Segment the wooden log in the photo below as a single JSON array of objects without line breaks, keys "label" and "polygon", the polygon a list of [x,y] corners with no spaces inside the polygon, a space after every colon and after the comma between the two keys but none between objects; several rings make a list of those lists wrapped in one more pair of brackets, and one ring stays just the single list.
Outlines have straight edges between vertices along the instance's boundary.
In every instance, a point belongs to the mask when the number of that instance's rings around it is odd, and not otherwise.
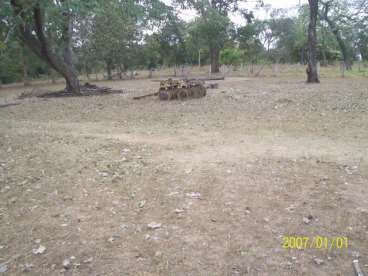
[{"label": "wooden log", "polygon": [[133,97],[134,100],[138,100],[144,98],[154,96],[156,96],[160,93],[158,92],[154,92],[156,93],[152,93],[140,96]]}]

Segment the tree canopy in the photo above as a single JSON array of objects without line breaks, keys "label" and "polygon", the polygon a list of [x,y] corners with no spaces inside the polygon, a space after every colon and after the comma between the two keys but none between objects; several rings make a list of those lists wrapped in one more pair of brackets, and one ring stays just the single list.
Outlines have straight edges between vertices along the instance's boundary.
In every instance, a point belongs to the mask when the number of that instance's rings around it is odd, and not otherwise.
[{"label": "tree canopy", "polygon": [[[171,1],[171,6],[160,0],[116,0],[60,0],[56,1],[42,0],[31,1],[21,0],[2,0],[0,6],[0,82],[8,83],[36,78],[56,72],[66,79],[67,88],[78,93],[79,86],[78,75],[105,72],[107,78],[124,77],[128,71],[143,69],[153,70],[162,66],[174,66],[186,64],[199,65],[209,64],[213,73],[218,72],[221,64],[232,64],[268,62],[306,64],[308,55],[308,36],[309,10],[308,5],[300,6],[296,14],[291,15],[284,10],[272,10],[266,19],[257,19],[245,1],[227,0],[179,0]],[[324,65],[341,61],[349,68],[354,61],[359,60],[368,61],[368,0],[320,0],[318,7],[318,14],[316,20],[316,58]],[[197,16],[185,22],[180,15],[180,8],[196,10]],[[236,13],[244,18],[243,25],[237,25],[229,18]]]}]

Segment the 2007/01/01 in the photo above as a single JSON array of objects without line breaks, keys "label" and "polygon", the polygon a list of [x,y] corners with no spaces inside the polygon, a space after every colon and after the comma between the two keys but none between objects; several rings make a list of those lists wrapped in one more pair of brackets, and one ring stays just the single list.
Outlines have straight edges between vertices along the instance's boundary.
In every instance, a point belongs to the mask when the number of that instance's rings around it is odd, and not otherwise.
[{"label": "2007/01/01", "polygon": [[282,247],[285,249],[344,249],[348,248],[348,237],[334,237],[330,238],[321,236],[316,236],[311,238],[303,236],[284,236],[283,238]]}]

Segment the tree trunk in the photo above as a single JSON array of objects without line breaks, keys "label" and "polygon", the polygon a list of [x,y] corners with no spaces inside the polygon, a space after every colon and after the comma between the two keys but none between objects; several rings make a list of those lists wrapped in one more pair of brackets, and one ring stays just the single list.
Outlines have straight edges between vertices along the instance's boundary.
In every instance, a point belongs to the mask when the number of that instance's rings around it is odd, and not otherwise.
[{"label": "tree trunk", "polygon": [[198,66],[200,70],[201,67],[201,48],[198,52]]},{"label": "tree trunk", "polygon": [[23,48],[22,46],[21,51],[22,64],[23,70],[23,82],[24,86],[29,86],[30,84],[30,82],[28,76],[28,61],[26,55],[24,46]]},{"label": "tree trunk", "polygon": [[66,85],[66,90],[70,92],[78,93],[80,92],[79,81],[77,77],[76,71],[73,64],[72,42],[73,26],[73,21],[72,16],[69,11],[69,7],[66,7],[68,11],[64,13],[65,18],[64,25],[63,36],[64,44],[63,55],[64,61],[68,69],[65,73]]},{"label": "tree trunk", "polygon": [[319,80],[317,66],[317,52],[316,48],[317,42],[316,30],[316,26],[318,11],[318,0],[308,0],[310,9],[310,19],[308,31],[308,58],[307,79],[307,83],[319,83]]},{"label": "tree trunk", "polygon": [[118,69],[118,75],[120,80],[122,80],[123,69],[121,64],[119,64]]},{"label": "tree trunk", "polygon": [[211,73],[219,73],[220,71],[219,61],[220,51],[217,47],[210,47],[210,53],[211,69]]},{"label": "tree trunk", "polygon": [[327,60],[325,48],[324,46],[322,49],[322,61],[321,65],[323,66],[327,66]]},{"label": "tree trunk", "polygon": [[109,60],[106,61],[107,78],[108,80],[112,80],[112,62]]},{"label": "tree trunk", "polygon": [[88,82],[90,79],[90,72],[88,67],[87,62],[84,62],[84,69]]},{"label": "tree trunk", "polygon": [[[71,92],[76,94],[80,93],[79,81],[75,72],[72,66],[71,51],[72,18],[69,12],[66,13],[64,20],[64,28],[62,31],[62,35],[64,44],[63,59],[54,51],[49,38],[45,34],[44,11],[41,4],[37,2],[33,8],[31,18],[26,14],[26,10],[22,5],[20,1],[15,0],[11,0],[11,5],[16,16],[21,18],[21,21],[19,25],[19,36],[23,43],[29,47],[38,57],[44,61],[51,67],[65,78],[67,85],[66,89]],[[30,23],[29,19],[33,21]],[[64,4],[64,1],[60,1]]]},{"label": "tree trunk", "polygon": [[302,47],[300,53],[300,63],[301,65],[305,65],[304,56],[304,47]]},{"label": "tree trunk", "polygon": [[343,60],[346,70],[352,70],[352,60],[350,56],[349,55],[347,48],[339,30],[337,26],[328,16],[328,14],[330,6],[330,2],[328,2],[323,4],[324,6],[323,14],[321,16],[328,24],[337,41],[343,57]]},{"label": "tree trunk", "polygon": [[[29,23],[24,7],[15,0],[11,0],[11,4],[13,8],[15,15],[20,17],[22,20],[19,26],[19,35],[21,40],[39,57],[65,78],[67,84],[67,88],[71,93],[80,94],[79,82],[73,68],[71,68],[69,63],[59,57],[54,51],[50,43],[49,39],[44,32],[44,11],[38,2],[33,8],[32,14],[33,18],[33,24]],[[68,40],[64,42],[70,45],[71,38],[70,36],[71,30],[69,30],[70,22],[70,15],[66,16],[68,21],[64,22],[66,26],[63,31],[63,38]]]}]

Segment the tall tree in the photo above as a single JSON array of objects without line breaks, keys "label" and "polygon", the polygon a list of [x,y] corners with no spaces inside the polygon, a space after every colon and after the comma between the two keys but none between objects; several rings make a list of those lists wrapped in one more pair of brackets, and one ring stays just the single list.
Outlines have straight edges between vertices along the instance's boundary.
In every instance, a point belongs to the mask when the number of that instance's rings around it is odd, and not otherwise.
[{"label": "tall tree", "polygon": [[[350,51],[348,46],[344,40],[341,31],[341,26],[338,21],[338,19],[341,19],[347,11],[342,12],[341,6],[339,2],[332,0],[326,1],[328,2],[321,1],[322,6],[322,10],[320,14],[321,19],[326,21],[328,25],[335,37],[341,51],[345,68],[348,70],[352,69],[352,64],[353,60],[352,51]],[[330,13],[333,8],[335,15],[332,17]]]},{"label": "tall tree", "polygon": [[239,3],[247,1],[235,0],[176,0],[176,2],[182,5],[182,8],[192,8],[196,10],[200,16],[197,20],[198,26],[207,43],[209,49],[211,66],[211,73],[219,73],[219,64],[220,52],[224,45],[228,35],[227,32],[230,25],[230,20],[228,16],[229,12],[238,12],[242,15],[249,21],[253,18],[253,14],[245,9],[239,8]]},{"label": "tall tree", "polygon": [[[10,0],[10,4],[12,8],[14,22],[18,25],[18,29],[17,33],[21,41],[26,45],[40,58],[66,79],[66,90],[76,94],[80,93],[79,81],[73,65],[72,56],[73,13],[71,1],[67,0],[53,1],[32,1]],[[58,45],[62,45],[62,53],[60,53]],[[85,3],[82,1],[79,5]]]},{"label": "tall tree", "polygon": [[319,83],[319,79],[317,67],[317,42],[316,27],[318,12],[318,0],[308,0],[310,9],[310,19],[308,31],[308,59],[307,78],[307,82],[310,83]]}]

